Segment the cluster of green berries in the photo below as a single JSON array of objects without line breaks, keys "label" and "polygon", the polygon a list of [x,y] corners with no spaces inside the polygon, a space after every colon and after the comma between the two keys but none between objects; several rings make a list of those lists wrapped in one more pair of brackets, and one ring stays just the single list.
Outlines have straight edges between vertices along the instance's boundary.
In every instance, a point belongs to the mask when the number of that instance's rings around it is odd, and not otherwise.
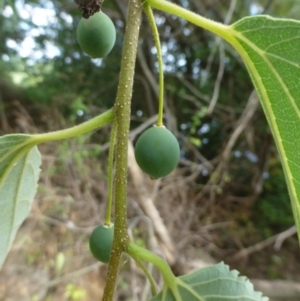
[{"label": "cluster of green berries", "polygon": [[[116,36],[116,30],[114,25],[110,18],[107,15],[100,11],[87,18],[81,18],[77,28],[77,39],[79,44],[84,52],[94,58],[102,58],[109,54],[115,44]],[[104,225],[97,226],[93,231],[90,237],[89,242],[90,251],[96,259],[104,263],[108,263],[112,247],[114,235],[114,226],[112,223],[110,226]]]},{"label": "cluster of green berries", "polygon": [[[136,160],[141,169],[153,179],[156,179],[165,176],[175,169],[178,163],[180,154],[180,150],[178,142],[174,135],[167,129],[163,126],[153,126],[144,132],[137,141],[135,147],[135,154]],[[114,226],[112,223],[110,226],[100,225],[94,229],[90,237],[89,243],[91,252],[96,259],[104,263],[108,263],[112,247],[114,232]]]},{"label": "cluster of green berries", "polygon": [[[154,126],[146,130],[138,139],[135,146],[135,157],[139,167],[153,179],[157,179],[166,176],[175,169],[178,163],[180,154],[180,150],[178,142],[174,135],[167,129],[163,126],[158,126]],[[103,58],[111,51],[115,43],[116,37],[116,30],[114,24],[107,15],[100,11],[87,18],[82,18],[79,23],[77,29],[77,40],[83,51],[93,58]],[[114,226],[112,223],[110,226],[100,225],[94,229],[90,237],[89,244],[91,252],[96,259],[104,263],[108,263],[112,247],[114,234]]]},{"label": "cluster of green berries", "polygon": [[[156,179],[165,176],[175,169],[179,160],[180,150],[177,140],[173,134],[163,126],[154,126],[142,133],[137,142],[135,148],[135,154],[136,160],[141,169],[153,179]],[[110,18],[107,15],[100,11],[89,17],[88,19],[82,18],[79,23],[77,29],[77,39],[82,49],[93,58],[101,58],[107,55],[113,47],[116,39],[116,30],[114,25]]]}]

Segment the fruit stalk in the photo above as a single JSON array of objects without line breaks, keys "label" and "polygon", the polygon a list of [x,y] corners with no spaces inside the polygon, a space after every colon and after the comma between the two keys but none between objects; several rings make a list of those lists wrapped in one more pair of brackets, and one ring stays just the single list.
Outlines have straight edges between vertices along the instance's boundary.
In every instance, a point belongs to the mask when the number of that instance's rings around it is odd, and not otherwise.
[{"label": "fruit stalk", "polygon": [[115,157],[116,161],[115,186],[115,236],[107,276],[107,282],[104,291],[103,301],[108,301],[113,300],[113,296],[115,287],[121,254],[126,248],[129,241],[126,224],[127,217],[126,210],[127,188],[128,141],[129,135],[130,110],[134,73],[137,49],[142,8],[142,4],[140,0],[131,0],[129,4],[123,51],[117,96],[115,106],[115,114],[117,125],[117,131],[116,152]]},{"label": "fruit stalk", "polygon": [[144,260],[151,263],[158,268],[162,275],[164,279],[165,285],[167,285],[171,290],[175,292],[176,290],[176,278],[171,269],[169,265],[161,258],[148,250],[141,247],[132,242],[131,242],[127,248],[127,252],[132,258],[140,260]]},{"label": "fruit stalk", "polygon": [[148,2],[147,1],[143,4],[145,12],[149,21],[153,35],[157,52],[158,65],[159,73],[159,100],[158,119],[156,125],[159,126],[163,126],[163,118],[164,96],[164,81],[163,62],[162,53],[158,30],[156,25],[154,16],[151,8]]}]

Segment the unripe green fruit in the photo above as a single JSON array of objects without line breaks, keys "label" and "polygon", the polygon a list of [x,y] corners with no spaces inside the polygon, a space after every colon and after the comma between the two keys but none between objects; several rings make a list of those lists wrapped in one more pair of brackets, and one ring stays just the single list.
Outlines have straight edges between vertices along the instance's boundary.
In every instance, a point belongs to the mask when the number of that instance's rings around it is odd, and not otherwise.
[{"label": "unripe green fruit", "polygon": [[98,12],[93,15],[87,19],[81,18],[77,28],[77,40],[83,51],[89,55],[94,58],[102,58],[108,54],[114,46],[116,38],[116,32],[114,24],[108,16],[102,12]]},{"label": "unripe green fruit", "polygon": [[93,231],[90,237],[89,244],[91,252],[95,258],[102,262],[107,263],[109,262],[110,255],[112,247],[114,234],[114,224],[109,225],[111,226],[101,225],[97,226]]},{"label": "unripe green fruit", "polygon": [[165,176],[175,169],[179,161],[180,153],[180,148],[177,140],[173,134],[167,129],[163,126],[153,126],[145,131],[138,139],[135,146],[135,157],[139,167],[153,179],[156,179]]}]

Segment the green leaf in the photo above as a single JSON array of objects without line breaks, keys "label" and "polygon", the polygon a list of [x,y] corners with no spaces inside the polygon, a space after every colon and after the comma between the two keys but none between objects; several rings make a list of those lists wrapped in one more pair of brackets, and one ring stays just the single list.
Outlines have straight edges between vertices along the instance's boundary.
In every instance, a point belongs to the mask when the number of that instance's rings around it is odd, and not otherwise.
[{"label": "green leaf", "polygon": [[39,177],[41,160],[40,154],[37,147],[33,146],[31,136],[27,135],[9,135],[0,137],[0,219],[1,223],[0,232],[0,270],[20,226],[29,213],[37,188],[37,182]]},{"label": "green leaf", "polygon": [[296,223],[299,237],[300,239],[300,128],[300,22],[293,20],[273,18],[266,16],[255,16],[242,19],[230,27],[230,32],[234,38],[230,41],[243,58],[253,81],[274,137],[276,145],[280,155],[291,199],[294,216]]},{"label": "green leaf", "polygon": [[281,159],[290,196],[299,239],[300,240],[300,155],[300,85],[299,81],[300,75],[300,21],[288,19],[273,18],[266,15],[246,17],[230,26],[215,22],[165,0],[148,0],[149,4],[153,7],[173,14],[183,18],[220,36],[230,43],[238,52],[242,56],[257,91],[269,124]]},{"label": "green leaf", "polygon": [[[176,287],[171,289],[166,287],[165,289],[149,301],[234,301],[232,300],[241,301],[265,301],[270,300],[266,297],[263,297],[261,293],[254,291],[253,286],[247,278],[245,277],[238,276],[238,272],[235,270],[230,271],[228,266],[223,263],[219,263],[219,264],[198,270],[188,275],[177,278]],[[173,291],[177,289],[177,297],[174,297]]]}]

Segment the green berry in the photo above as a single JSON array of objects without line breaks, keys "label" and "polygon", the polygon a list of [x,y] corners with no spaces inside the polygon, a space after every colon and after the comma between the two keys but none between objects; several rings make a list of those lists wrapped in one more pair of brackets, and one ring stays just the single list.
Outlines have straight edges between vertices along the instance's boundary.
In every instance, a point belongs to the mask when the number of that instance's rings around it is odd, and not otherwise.
[{"label": "green berry", "polygon": [[173,134],[167,129],[163,126],[153,126],[145,131],[138,139],[135,146],[135,157],[139,167],[153,179],[156,179],[167,175],[176,168],[179,161],[180,153],[180,148],[177,140]]},{"label": "green berry", "polygon": [[108,16],[102,12],[98,12],[93,15],[87,19],[81,18],[77,28],[77,40],[83,51],[89,55],[94,58],[102,58],[106,56],[110,52],[113,47],[115,43],[116,37],[116,30],[114,24]]},{"label": "green berry", "polygon": [[97,226],[93,231],[90,237],[89,244],[91,252],[95,258],[102,262],[107,263],[109,262],[110,255],[112,247],[113,240],[114,234],[114,224],[109,225],[111,226],[101,225]]}]

